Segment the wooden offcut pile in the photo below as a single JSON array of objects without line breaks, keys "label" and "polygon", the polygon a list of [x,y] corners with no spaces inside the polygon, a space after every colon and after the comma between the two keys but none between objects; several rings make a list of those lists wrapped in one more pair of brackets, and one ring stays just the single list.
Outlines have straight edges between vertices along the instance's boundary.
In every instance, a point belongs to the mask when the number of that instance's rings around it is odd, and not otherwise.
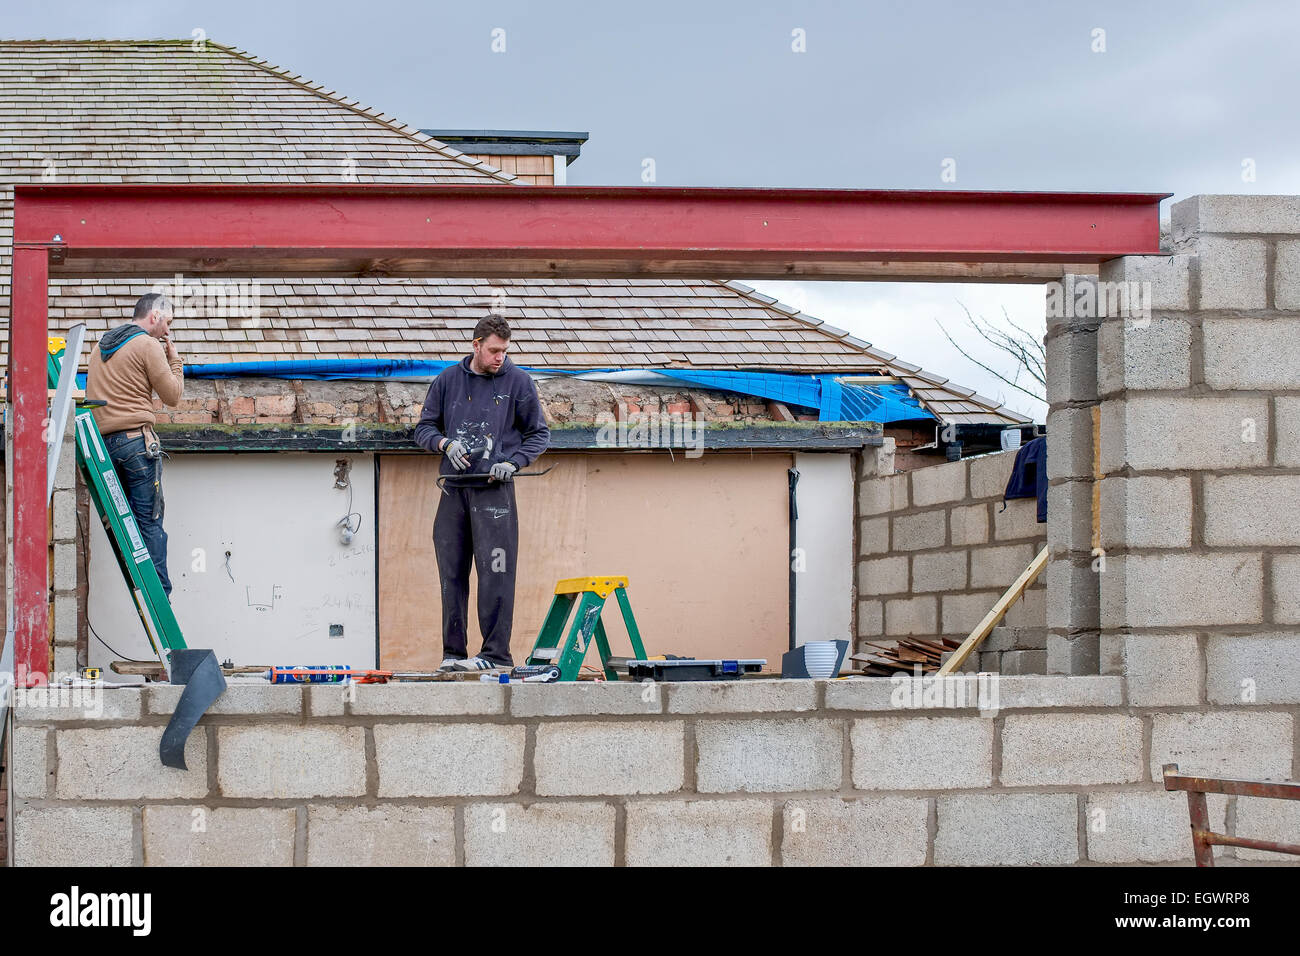
[{"label": "wooden offcut pile", "polygon": [[940,637],[937,641],[924,640],[919,638],[900,638],[894,646],[865,641],[861,642],[873,649],[852,655],[849,659],[861,665],[857,673],[869,676],[888,676],[899,672],[914,674],[918,665],[922,674],[936,672],[941,665],[944,655],[960,647],[961,641]]}]

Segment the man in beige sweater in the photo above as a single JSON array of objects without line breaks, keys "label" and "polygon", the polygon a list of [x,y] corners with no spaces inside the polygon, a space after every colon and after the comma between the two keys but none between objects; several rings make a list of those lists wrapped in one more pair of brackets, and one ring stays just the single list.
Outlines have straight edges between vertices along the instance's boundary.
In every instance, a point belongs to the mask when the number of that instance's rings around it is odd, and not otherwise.
[{"label": "man in beige sweater", "polygon": [[155,420],[153,397],[155,392],[166,406],[178,405],[183,389],[183,364],[168,332],[174,313],[171,303],[160,294],[151,293],[139,298],[134,310],[134,321],[106,332],[92,350],[88,368],[86,398],[107,402],[92,412],[166,594],[172,591],[166,565],[167,536],[162,525],[161,450],[153,431]]}]

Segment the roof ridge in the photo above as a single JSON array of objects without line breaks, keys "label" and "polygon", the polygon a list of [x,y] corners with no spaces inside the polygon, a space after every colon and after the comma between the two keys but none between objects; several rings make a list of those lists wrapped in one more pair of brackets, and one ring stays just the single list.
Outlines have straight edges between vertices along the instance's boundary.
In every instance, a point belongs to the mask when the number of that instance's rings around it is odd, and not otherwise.
[{"label": "roof ridge", "polygon": [[390,115],[360,104],[357,100],[339,95],[336,91],[328,90],[322,84],[316,83],[240,48],[228,46],[208,38],[206,42],[212,46],[252,64],[320,97],[335,105],[367,118],[447,158],[452,159],[469,168],[473,168],[501,182],[516,185],[524,185],[516,175],[507,173],[480,160],[472,159],[459,151],[428,136],[415,127],[402,123]]},{"label": "roof ridge", "polygon": [[[801,311],[787,312],[781,303],[773,297],[758,292],[746,284],[733,280],[704,280],[715,282],[758,304],[763,308],[795,321],[859,350],[885,365],[897,376],[912,375],[934,383],[939,387],[947,388],[966,400],[982,406],[992,412],[1020,418],[1024,416],[999,403],[980,394],[975,390],[958,385],[950,380],[900,359],[824,321]],[[961,395],[962,391],[970,394]]]}]

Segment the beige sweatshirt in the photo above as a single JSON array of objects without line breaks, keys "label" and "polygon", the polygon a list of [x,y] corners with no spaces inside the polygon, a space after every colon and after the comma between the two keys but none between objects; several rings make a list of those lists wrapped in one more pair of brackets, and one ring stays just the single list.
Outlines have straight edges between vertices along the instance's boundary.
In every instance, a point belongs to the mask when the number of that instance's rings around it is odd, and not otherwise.
[{"label": "beige sweatshirt", "polygon": [[132,429],[155,423],[153,396],[155,391],[166,406],[178,405],[183,389],[182,363],[179,358],[169,364],[162,342],[146,334],[141,334],[132,338],[105,361],[101,356],[98,344],[93,349],[89,360],[86,393],[88,399],[105,400],[107,404],[92,411],[102,434]]}]

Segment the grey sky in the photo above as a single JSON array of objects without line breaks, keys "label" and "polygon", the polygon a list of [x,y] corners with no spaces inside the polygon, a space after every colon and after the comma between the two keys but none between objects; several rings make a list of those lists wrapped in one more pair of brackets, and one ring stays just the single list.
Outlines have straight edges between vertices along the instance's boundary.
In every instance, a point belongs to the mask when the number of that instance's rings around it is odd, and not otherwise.
[{"label": "grey sky", "polygon": [[[421,127],[586,130],[592,138],[568,174],[574,184],[639,184],[643,158],[654,158],[658,185],[1173,191],[1176,199],[1198,193],[1300,193],[1300,132],[1295,104],[1300,5],[1293,2],[887,3],[662,0],[652,3],[497,2],[493,3],[341,2],[72,2],[37,6],[2,0],[0,31],[5,37],[110,38],[188,37],[197,28]],[[917,363],[1041,417],[1042,412],[952,351],[934,321],[959,329],[963,319],[957,300],[992,318],[1005,306],[1019,321],[1042,327],[1041,289],[814,283],[803,289],[756,281],[759,287]],[[956,159],[957,183],[940,182],[941,162]],[[806,30],[806,53],[791,51],[793,30]],[[505,53],[492,52],[492,29],[505,29]],[[1105,52],[1093,52],[1097,28],[1104,30]],[[1255,181],[1242,180],[1245,160],[1253,161]]]}]

